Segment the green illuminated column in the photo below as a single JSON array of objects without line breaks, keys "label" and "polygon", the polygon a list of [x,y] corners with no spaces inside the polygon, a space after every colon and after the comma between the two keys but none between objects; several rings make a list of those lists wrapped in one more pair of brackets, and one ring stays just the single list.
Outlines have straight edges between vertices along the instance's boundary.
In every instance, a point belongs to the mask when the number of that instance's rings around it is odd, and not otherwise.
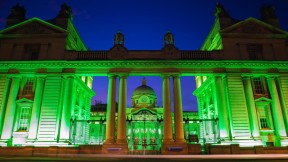
[{"label": "green illuminated column", "polygon": [[214,87],[215,91],[214,93],[214,97],[216,100],[216,104],[218,112],[219,124],[220,138],[229,138],[229,130],[230,132],[229,126],[229,122],[227,110],[227,103],[225,99],[225,90],[223,84],[223,80],[222,76],[215,76],[215,84],[212,84],[216,87]]},{"label": "green illuminated column", "polygon": [[65,141],[69,139],[70,124],[71,116],[71,112],[73,100],[74,90],[73,92],[74,86],[74,76],[68,75],[69,76],[64,76],[64,91],[63,102],[63,106],[61,118],[60,131],[60,140],[61,140]]},{"label": "green illuminated column", "polygon": [[116,100],[116,76],[114,75],[109,75],[108,77],[109,81],[108,86],[107,106],[106,119],[106,137],[105,144],[114,143],[115,125],[115,118]]},{"label": "green illuminated column", "polygon": [[118,117],[118,122],[117,143],[127,143],[126,136],[126,102],[127,90],[126,81],[127,77],[126,75],[122,75],[120,76],[119,91],[119,100]]},{"label": "green illuminated column", "polygon": [[246,102],[248,110],[249,115],[250,125],[253,138],[254,137],[258,137],[260,136],[258,120],[255,104],[253,93],[251,82],[251,77],[249,76],[244,76],[242,77],[243,81],[245,94],[246,98]]},{"label": "green illuminated column", "polygon": [[[279,96],[281,103],[281,105],[283,113],[283,117],[284,121],[287,121],[287,122],[284,122],[286,128],[286,132],[288,136],[288,134],[288,110],[285,104],[287,101],[287,100],[284,95],[284,93],[282,87],[283,86],[279,86]],[[282,85],[281,83],[282,77],[281,79],[280,77],[276,79],[276,84],[281,85]]]},{"label": "green illuminated column", "polygon": [[177,143],[181,143],[185,142],[184,136],[183,121],[182,103],[181,86],[180,80],[180,76],[178,75],[173,75],[174,100],[174,115],[175,133],[175,142]]},{"label": "green illuminated column", "polygon": [[162,78],[162,85],[163,107],[164,111],[163,116],[163,132],[163,143],[173,143],[172,132],[172,118],[171,113],[170,96],[170,83],[169,76],[167,75],[163,75]]},{"label": "green illuminated column", "polygon": [[277,90],[277,87],[275,81],[275,77],[271,76],[268,76],[267,79],[268,87],[272,101],[271,100],[272,114],[274,121],[275,131],[277,136],[279,137],[283,137],[287,136],[284,123],[281,107],[281,106]]},{"label": "green illuminated column", "polygon": [[42,76],[37,76],[36,88],[35,91],[33,107],[32,106],[31,120],[30,124],[29,131],[28,139],[34,140],[35,139],[37,134],[40,115],[40,110],[42,99],[43,93],[43,89],[45,78]]},{"label": "green illuminated column", "polygon": [[1,139],[7,140],[11,139],[12,131],[14,123],[15,114],[16,110],[16,102],[15,102],[17,98],[18,93],[20,84],[20,78],[16,77],[17,76],[12,76],[12,81],[9,93],[9,95],[7,103],[5,115],[3,124],[3,128],[2,132]]},{"label": "green illuminated column", "polygon": [[2,131],[4,118],[6,105],[7,101],[6,103],[9,93],[9,91],[11,79],[8,77],[6,77],[6,81],[4,86],[3,96],[1,96],[2,98],[2,104],[0,110],[1,110],[0,113],[0,134]]}]

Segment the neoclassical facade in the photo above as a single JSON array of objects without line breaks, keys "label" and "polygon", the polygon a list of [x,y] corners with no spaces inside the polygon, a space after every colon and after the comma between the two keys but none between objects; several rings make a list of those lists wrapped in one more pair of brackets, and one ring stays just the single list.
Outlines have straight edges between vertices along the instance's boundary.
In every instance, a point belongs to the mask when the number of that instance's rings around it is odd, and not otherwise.
[{"label": "neoclassical facade", "polygon": [[[164,126],[163,121],[163,108],[156,105],[157,97],[155,91],[151,87],[146,84],[146,80],[142,79],[142,84],[133,91],[133,94],[131,99],[132,105],[131,107],[125,107],[125,113],[126,131],[125,131],[127,139],[126,140],[128,144],[128,149],[131,153],[132,151],[141,152],[143,149],[147,152],[159,152],[161,148],[163,139],[163,130]],[[103,144],[106,140],[106,136],[105,131],[111,127],[107,125],[106,114],[106,109],[107,105],[99,103],[92,107],[90,121],[90,133],[89,144]],[[184,138],[187,143],[197,143],[196,139],[192,139],[195,137],[200,137],[199,130],[200,129],[199,124],[198,116],[197,112],[188,112],[184,111],[182,117],[183,115],[183,130]],[[170,134],[175,137],[177,129],[175,123],[171,125],[172,132],[174,132]],[[119,122],[118,118],[118,114],[116,110],[115,116],[116,120],[115,122]],[[174,118],[175,114],[171,112],[172,116],[172,123],[175,122]],[[118,133],[119,123],[117,123],[118,127],[114,127],[115,129],[114,131]],[[76,140],[80,135],[76,134]],[[111,138],[113,139],[116,137],[114,132],[114,137]],[[82,122],[78,122],[79,124],[82,124]],[[80,144],[83,141],[79,141]]]},{"label": "neoclassical facade", "polygon": [[[128,50],[124,44],[124,35],[120,32],[115,34],[113,47],[108,50],[88,51],[74,28],[72,21],[72,13],[69,6],[63,4],[58,15],[53,19],[45,21],[38,18],[25,19],[25,8],[15,5],[7,19],[6,28],[0,31],[0,146],[72,145],[91,138],[91,124],[75,125],[76,121],[85,121],[104,120],[104,117],[90,117],[91,97],[96,94],[92,91],[92,77],[97,75],[108,76],[108,84],[107,109],[105,113],[105,129],[102,125],[100,130],[105,130],[105,139],[102,146],[103,153],[118,152],[126,153],[134,148],[130,143],[150,143],[156,142],[156,137],[160,141],[162,154],[187,154],[191,146],[185,135],[185,123],[187,119],[182,109],[181,85],[180,76],[190,76],[196,79],[196,91],[191,90],[198,100],[198,110],[200,130],[198,134],[202,144],[209,143],[216,145],[223,145],[238,144],[242,146],[287,146],[288,116],[288,32],[280,29],[274,10],[269,6],[264,6],[261,10],[261,19],[249,18],[240,21],[233,19],[221,4],[217,4],[215,13],[216,17],[214,26],[200,50],[180,50],[175,46],[173,33],[167,32],[164,36],[164,47],[159,50]],[[132,102],[133,108],[127,109],[127,77],[136,75],[147,76],[162,76],[162,108],[156,108],[155,101],[157,97],[144,81],[142,85],[134,91]],[[146,132],[141,121],[146,120],[146,115],[152,117],[146,125],[151,129],[150,134],[136,134],[136,130]],[[161,127],[157,137],[153,135],[154,124],[161,121],[157,128]],[[171,92],[173,92],[174,105],[171,105]],[[143,149],[147,145],[141,145],[135,149]],[[116,87],[116,79],[119,79],[119,87]],[[120,93],[116,102],[116,90]]]},{"label": "neoclassical facade", "polygon": [[[263,6],[261,9],[261,20],[256,19],[251,17],[241,21],[237,21],[231,17],[221,4],[218,4],[216,8],[216,19],[214,25],[201,49],[205,51],[216,50],[222,51],[221,59],[226,60],[214,67],[214,73],[209,75],[196,76],[196,90],[192,93],[197,96],[198,102],[199,119],[211,119],[215,118],[219,119],[220,144],[240,144],[240,146],[253,146],[257,145],[270,146],[288,146],[288,141],[287,134],[288,130],[287,83],[287,74],[286,63],[288,50],[287,41],[288,32],[279,29],[279,23],[272,6]],[[209,125],[200,129],[209,136],[212,131]]]}]

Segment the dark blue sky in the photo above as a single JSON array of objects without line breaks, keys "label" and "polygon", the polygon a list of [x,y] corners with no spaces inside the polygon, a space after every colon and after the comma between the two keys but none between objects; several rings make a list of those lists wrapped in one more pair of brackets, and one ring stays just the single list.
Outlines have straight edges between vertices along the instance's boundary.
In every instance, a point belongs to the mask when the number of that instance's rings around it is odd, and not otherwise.
[{"label": "dark blue sky", "polygon": [[[176,46],[180,49],[199,49],[207,36],[214,22],[214,9],[217,2],[221,2],[233,18],[240,19],[244,19],[250,17],[260,18],[260,14],[259,10],[262,4],[271,4],[275,6],[276,10],[276,15],[279,17],[282,29],[288,30],[288,0],[191,0],[80,0],[38,0],[0,0],[0,29],[4,28],[6,19],[12,6],[18,2],[26,8],[26,18],[37,17],[45,20],[54,18],[57,14],[62,3],[65,2],[71,7],[74,14],[74,23],[79,33],[87,47],[92,50],[107,50],[111,48],[113,44],[113,36],[120,29],[125,36],[125,46],[129,49],[145,50],[150,49],[155,50],[163,48],[163,36],[168,29],[174,34]],[[184,110],[197,110],[196,100],[192,94],[195,88],[194,77],[181,77],[182,86],[183,106]],[[105,104],[107,95],[107,78],[103,77],[95,77],[94,82],[94,88],[96,92],[96,96],[93,100],[102,100]],[[148,85],[155,89],[158,99],[158,103],[161,107],[162,94],[161,93],[161,77],[146,77]],[[128,77],[128,89],[127,104],[131,106],[131,96],[134,89],[141,84],[141,77]]]}]

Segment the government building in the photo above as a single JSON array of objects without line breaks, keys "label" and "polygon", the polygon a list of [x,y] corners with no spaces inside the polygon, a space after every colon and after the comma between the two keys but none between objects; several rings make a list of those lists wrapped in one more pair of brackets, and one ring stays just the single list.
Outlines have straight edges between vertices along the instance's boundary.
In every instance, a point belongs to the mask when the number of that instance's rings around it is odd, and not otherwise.
[{"label": "government building", "polygon": [[[283,149],[288,152],[288,32],[281,29],[279,25],[279,21],[272,6],[263,6],[260,11],[262,17],[258,19],[252,17],[242,20],[235,20],[220,3],[216,5],[215,14],[215,22],[200,50],[182,50],[177,48],[174,42],[174,36],[169,30],[164,36],[164,45],[162,49],[156,50],[128,50],[124,44],[124,34],[117,32],[114,37],[114,43],[109,50],[88,50],[73,25],[71,8],[64,3],[56,17],[49,20],[43,20],[35,17],[26,19],[26,9],[18,4],[12,7],[11,12],[7,18],[6,27],[0,31],[0,144],[1,148],[20,146],[24,148],[31,147],[35,149],[44,147],[67,148],[76,150],[85,147],[96,150],[100,153],[118,153],[122,154],[147,152],[153,154],[200,154],[204,152],[209,153],[256,153],[265,148]],[[181,81],[181,76],[195,77],[196,83],[196,89],[187,89],[197,97],[198,107],[198,112],[186,112],[182,110]],[[145,78],[133,92],[131,100],[131,107],[127,108],[127,80],[128,76],[162,76],[162,96],[158,96]],[[95,93],[92,89],[93,76],[103,76],[108,77],[107,104],[97,103],[91,107],[91,101]],[[158,98],[162,98],[162,108],[156,104]],[[172,106],[170,96],[174,97]],[[119,80],[119,86],[116,86],[116,80]],[[246,147],[246,152],[240,150]]]}]

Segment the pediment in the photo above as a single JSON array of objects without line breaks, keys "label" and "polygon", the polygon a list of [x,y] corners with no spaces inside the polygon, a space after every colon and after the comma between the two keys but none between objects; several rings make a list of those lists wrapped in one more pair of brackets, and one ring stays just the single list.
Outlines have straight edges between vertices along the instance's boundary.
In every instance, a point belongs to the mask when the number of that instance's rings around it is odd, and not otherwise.
[{"label": "pediment", "polygon": [[32,34],[30,35],[37,34],[49,34],[60,33],[64,33],[68,32],[66,30],[59,27],[50,23],[37,18],[32,18],[25,21],[12,26],[5,29],[0,32],[2,34]]},{"label": "pediment", "polygon": [[285,31],[273,26],[269,24],[254,18],[248,18],[233,25],[229,27],[222,30],[221,33],[230,34],[228,33],[235,34],[270,34],[283,35],[281,34],[287,35],[288,33],[288,32]]},{"label": "pediment", "polygon": [[33,101],[26,98],[22,98],[16,101],[17,104],[22,104],[20,103],[24,104],[22,103],[32,104],[33,102]]},{"label": "pediment", "polygon": [[261,97],[257,99],[255,99],[255,102],[271,102],[271,99],[265,97]]},{"label": "pediment", "polygon": [[268,98],[264,97],[259,97],[261,98],[255,99],[255,102],[256,106],[260,106],[261,107],[266,106],[270,104],[272,100]]}]

